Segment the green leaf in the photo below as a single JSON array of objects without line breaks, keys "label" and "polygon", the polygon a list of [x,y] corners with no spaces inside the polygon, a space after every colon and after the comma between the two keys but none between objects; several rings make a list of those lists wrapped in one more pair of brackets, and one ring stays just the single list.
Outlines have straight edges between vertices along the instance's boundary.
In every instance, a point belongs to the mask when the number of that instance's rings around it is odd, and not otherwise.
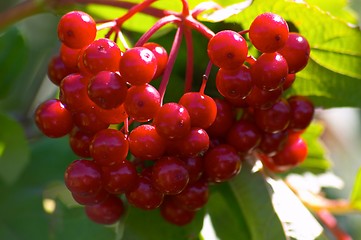
[{"label": "green leaf", "polygon": [[211,217],[211,221],[217,236],[221,239],[233,239],[236,235],[238,239],[251,239],[249,230],[246,222],[246,218],[241,207],[236,198],[235,193],[230,187],[230,185],[226,183],[218,185],[211,188],[211,194],[209,200],[207,204],[207,211]]},{"label": "green leaf", "polygon": [[4,181],[7,184],[13,184],[18,178],[24,170],[28,162],[29,158],[29,152],[28,143],[25,136],[22,126],[18,122],[11,118],[1,113],[0,114],[0,126],[3,128],[0,132],[0,179]]},{"label": "green leaf", "polygon": [[283,0],[267,1],[255,0],[252,5],[240,13],[228,19],[226,21],[240,24],[247,30],[254,18],[261,13],[266,12],[273,12],[280,15],[288,21],[293,23],[300,33],[308,39],[311,47],[311,52],[309,64],[306,68],[297,74],[297,80],[290,94],[298,94],[310,96],[317,106],[331,107],[342,106],[360,106],[360,102],[357,96],[361,88],[361,75],[359,69],[361,65],[361,48],[358,46],[361,41],[361,32],[357,29],[350,26],[344,21],[334,17],[314,6],[303,3]]},{"label": "green leaf", "polygon": [[128,212],[124,224],[124,233],[121,239],[128,240],[157,240],[161,239],[184,240],[197,240],[203,225],[204,210],[198,211],[195,218],[191,223],[185,226],[181,227],[173,225],[165,221],[161,216],[158,209],[154,210],[147,211],[132,207],[129,207]]},{"label": "green leaf", "polygon": [[358,172],[354,181],[354,186],[351,195],[351,204],[354,208],[359,210],[360,212],[361,210],[361,167]]},{"label": "green leaf", "polygon": [[285,233],[279,218],[272,204],[272,199],[273,191],[260,171],[252,171],[252,166],[248,162],[244,162],[240,174],[237,176],[229,183],[237,201],[243,212],[248,227],[250,232],[251,239],[255,239],[259,240],[266,239],[275,239],[279,240],[286,239]]},{"label": "green leaf", "polygon": [[27,57],[27,48],[23,37],[18,29],[14,27],[12,27],[2,34],[0,33],[0,87],[0,99],[4,98],[9,94],[12,87],[15,81],[14,80],[18,77],[21,72],[21,69],[25,66]]}]

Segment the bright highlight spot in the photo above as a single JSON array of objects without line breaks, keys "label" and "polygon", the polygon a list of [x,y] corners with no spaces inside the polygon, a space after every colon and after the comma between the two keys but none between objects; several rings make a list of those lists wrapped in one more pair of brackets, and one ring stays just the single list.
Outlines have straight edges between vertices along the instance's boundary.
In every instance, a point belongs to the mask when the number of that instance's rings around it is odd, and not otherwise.
[{"label": "bright highlight spot", "polygon": [[55,213],[54,212],[56,208],[56,202],[52,199],[46,198],[44,199],[43,200],[43,207],[45,212],[49,214]]}]

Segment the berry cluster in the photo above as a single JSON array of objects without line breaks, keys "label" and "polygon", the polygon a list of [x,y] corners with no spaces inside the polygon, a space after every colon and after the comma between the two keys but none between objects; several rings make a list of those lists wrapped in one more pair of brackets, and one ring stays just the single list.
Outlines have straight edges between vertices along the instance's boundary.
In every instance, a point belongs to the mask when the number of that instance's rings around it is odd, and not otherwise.
[{"label": "berry cluster", "polygon": [[274,171],[283,171],[295,166],[304,160],[307,154],[307,146],[300,135],[312,120],[314,107],[306,97],[295,96],[284,99],[281,94],[295,81],[295,73],[304,68],[308,60],[310,49],[306,39],[297,33],[289,33],[287,23],[280,17],[272,13],[261,14],[254,21],[248,30],[250,42],[262,53],[257,59],[249,55],[247,43],[241,34],[228,29],[211,35],[207,49],[211,63],[219,67],[216,79],[216,85],[221,97],[213,98],[204,93],[208,76],[204,75],[201,89],[196,92],[187,91],[177,102],[163,103],[163,91],[152,86],[151,82],[169,70],[170,56],[164,48],[157,43],[149,42],[122,51],[116,42],[107,37],[96,39],[97,24],[87,13],[74,11],[63,15],[58,26],[58,36],[62,43],[59,55],[50,60],[48,71],[49,79],[60,88],[59,99],[51,99],[39,105],[35,113],[36,125],[46,136],[54,138],[69,135],[69,146],[80,158],[72,162],[65,171],[65,183],[75,201],[85,206],[85,212],[90,219],[100,224],[113,224],[124,214],[124,202],[141,209],[148,210],[159,208],[164,219],[176,225],[185,225],[192,221],[197,211],[206,204],[209,196],[208,185],[227,181],[239,173],[243,161],[247,156],[256,154],[268,168]]}]

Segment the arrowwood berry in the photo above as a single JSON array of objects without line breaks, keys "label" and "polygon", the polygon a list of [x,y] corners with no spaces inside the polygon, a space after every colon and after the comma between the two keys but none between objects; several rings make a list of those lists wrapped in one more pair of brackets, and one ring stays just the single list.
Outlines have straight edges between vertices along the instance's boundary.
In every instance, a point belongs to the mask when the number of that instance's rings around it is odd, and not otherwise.
[{"label": "arrowwood berry", "polygon": [[261,89],[256,86],[254,86],[251,91],[250,93],[246,98],[246,102],[249,106],[254,108],[265,109],[269,108],[281,98],[283,91],[281,87],[276,89],[272,91],[269,91]]},{"label": "arrowwood berry", "polygon": [[314,106],[312,102],[306,97],[297,95],[298,96],[293,96],[287,99],[288,102],[291,109],[291,117],[290,121],[289,128],[295,131],[303,130],[308,127],[308,126],[311,122],[313,118],[314,112]]},{"label": "arrowwood berry", "polygon": [[96,36],[97,29],[96,28],[96,24],[94,20],[91,16],[84,12],[78,11],[72,11],[62,16],[59,22],[57,31],[59,39],[67,46],[71,48],[79,49],[84,47],[93,42]]},{"label": "arrowwood berry", "polygon": [[120,131],[115,129],[105,129],[96,133],[93,138],[90,145],[90,153],[96,163],[101,166],[113,166],[118,164],[125,160],[128,153],[129,148],[129,144],[127,139],[124,134]]},{"label": "arrowwood berry", "polygon": [[155,74],[154,75],[153,79],[155,79],[159,77],[163,73],[168,61],[168,54],[166,50],[160,45],[156,43],[152,42],[148,42],[143,45],[143,47],[147,48],[152,51],[152,52],[155,56],[157,61],[157,69]]},{"label": "arrowwood berry", "polygon": [[207,95],[203,94],[199,92],[188,92],[183,95],[179,100],[179,104],[185,107],[189,113],[192,127],[207,128],[213,123],[216,117],[217,112],[217,108],[216,104],[212,98]]},{"label": "arrowwood berry", "polygon": [[258,147],[258,149],[262,151],[264,153],[269,156],[273,156],[283,148],[286,141],[287,141],[288,135],[288,131],[280,131],[275,133],[271,133],[263,132],[261,141]]},{"label": "arrowwood berry", "polygon": [[170,139],[178,139],[186,136],[189,132],[191,128],[191,121],[190,116],[186,108],[179,104],[175,103],[166,103],[160,108],[158,112],[154,118],[153,123],[159,135],[165,138]]},{"label": "arrowwood berry", "polygon": [[89,158],[91,157],[89,147],[94,134],[82,131],[77,128],[75,128],[70,132],[69,137],[69,144],[73,152],[77,155],[84,158]]},{"label": "arrowwood berry", "polygon": [[236,115],[234,109],[231,105],[230,103],[225,100],[217,98],[214,99],[217,107],[217,114],[215,120],[210,127],[206,128],[207,133],[211,136],[214,137],[220,137],[225,135],[236,120]]},{"label": "arrowwood berry", "polygon": [[227,143],[233,146],[237,151],[242,153],[246,153],[251,151],[257,147],[261,140],[262,133],[260,129],[258,128],[256,124],[250,121],[241,119],[234,124],[233,125],[228,132],[227,137]]},{"label": "arrowwood berry", "polygon": [[149,160],[154,160],[162,157],[165,152],[166,148],[166,140],[159,135],[153,125],[145,124],[137,127],[131,131],[128,138],[129,144],[129,148],[132,155],[140,159],[144,160],[148,159]]},{"label": "arrowwood berry", "polygon": [[69,112],[59,100],[55,99],[51,99],[44,102],[38,106],[35,112],[35,122],[39,130],[45,135],[51,138],[56,138],[63,137],[71,131],[73,127],[73,122],[71,113]]},{"label": "arrowwood berry", "polygon": [[83,49],[75,49],[67,47],[65,44],[61,44],[60,51],[60,57],[64,63],[66,67],[74,72],[77,72],[78,70],[78,62],[79,56],[82,50]]},{"label": "arrowwood berry", "polygon": [[128,116],[125,110],[124,105],[125,104],[121,104],[121,105],[115,108],[109,109],[105,109],[98,107],[94,107],[96,115],[97,115],[100,120],[108,124],[119,124],[123,122]]},{"label": "arrowwood berry", "polygon": [[99,116],[95,107],[90,107],[89,105],[89,108],[85,110],[76,112],[73,115],[73,119],[75,126],[76,126],[81,130],[90,134],[93,134],[101,130],[106,129],[109,127],[109,123],[104,122]]},{"label": "arrowwood berry", "polygon": [[146,85],[133,86],[128,89],[127,95],[124,103],[124,107],[126,112],[130,117],[139,122],[146,122],[154,118],[160,108],[160,103],[161,103],[159,91],[150,84],[144,84]]},{"label": "arrowwood berry", "polygon": [[124,78],[128,82],[132,85],[143,85],[150,82],[153,78],[156,72],[157,68],[157,60],[155,56],[152,51],[145,47],[135,47],[127,50],[122,57],[120,61],[119,69],[120,73]]},{"label": "arrowwood berry", "polygon": [[286,78],[288,74],[288,67],[286,59],[278,53],[263,53],[257,60],[250,68],[251,77],[255,85],[261,89],[270,91],[278,88],[282,85]]},{"label": "arrowwood berry", "polygon": [[59,86],[62,79],[73,72],[72,70],[68,68],[59,56],[54,56],[50,61],[48,65],[48,69],[47,73],[48,77],[51,81],[53,83],[57,86]]},{"label": "arrowwood berry", "polygon": [[298,72],[304,68],[307,64],[308,60],[310,56],[310,46],[306,38],[305,38],[301,35],[298,33],[289,33],[287,41],[284,47],[278,51],[286,60],[288,65],[289,73],[294,73]]},{"label": "arrowwood berry", "polygon": [[242,99],[246,97],[250,92],[252,88],[253,83],[249,69],[243,65],[238,68],[229,70],[227,69],[220,68],[216,76],[216,85],[217,89],[221,95],[228,99]]},{"label": "arrowwood berry", "polygon": [[132,205],[141,209],[148,210],[150,210],[158,208],[162,203],[163,202],[164,194],[157,190],[153,185],[150,178],[142,176],[140,176],[137,184],[135,188],[125,194],[128,201],[128,203]]},{"label": "arrowwood berry", "polygon": [[291,116],[291,110],[290,106],[287,101],[288,100],[282,99],[281,99],[271,107],[267,109],[255,109],[254,112],[255,121],[258,127],[264,131],[266,132],[273,133],[285,130],[288,126],[290,122]]},{"label": "arrowwood berry", "polygon": [[125,160],[112,167],[103,167],[102,172],[103,186],[106,191],[112,194],[121,194],[127,192],[131,190],[136,186],[138,179],[137,171],[135,167],[132,163],[127,160]]},{"label": "arrowwood berry", "polygon": [[292,73],[289,73],[286,78],[283,84],[282,85],[283,91],[284,91],[290,88],[294,82],[296,78],[296,74]]},{"label": "arrowwood berry", "polygon": [[103,189],[102,188],[99,192],[94,195],[89,195],[91,196],[85,195],[86,196],[81,195],[77,195],[77,194],[73,192],[71,193],[74,200],[78,203],[82,205],[92,205],[99,204],[105,201],[110,195],[108,192]]},{"label": "arrowwood berry", "polygon": [[247,44],[245,40],[241,35],[234,31],[230,30],[223,30],[214,35],[208,42],[207,51],[209,57],[213,64],[221,68],[230,69],[234,69],[239,67],[243,64],[247,57],[248,51]]},{"label": "arrowwood berry", "polygon": [[118,74],[114,72],[106,71],[101,71],[91,78],[88,87],[88,94],[90,99],[100,107],[106,109],[110,109],[115,108],[121,105],[125,100],[127,93],[128,88],[124,79]]},{"label": "arrowwood berry", "polygon": [[119,63],[122,56],[122,53],[117,44],[113,41],[109,39],[105,38],[101,38],[94,41],[84,50],[82,58],[84,66],[90,73],[95,74],[101,71],[110,71],[115,72],[119,70]]},{"label": "arrowwood berry", "polygon": [[185,162],[185,166],[189,174],[189,184],[193,183],[197,181],[201,178],[203,171],[203,157],[201,156],[193,156],[191,157],[181,158],[182,161]]},{"label": "arrowwood berry", "polygon": [[171,195],[178,194],[186,187],[189,181],[189,175],[184,162],[178,158],[173,156],[169,156],[167,157],[163,157],[155,162],[155,163],[152,167],[152,177],[153,185],[161,192],[165,194]]},{"label": "arrowwood berry", "polygon": [[173,225],[183,226],[189,224],[194,218],[196,214],[196,212],[187,210],[178,205],[178,204],[170,199],[165,199],[165,200],[160,207],[160,213],[163,218],[170,223],[175,224]]},{"label": "arrowwood berry", "polygon": [[289,34],[289,30],[287,22],[280,16],[273,13],[267,12],[257,16],[253,21],[250,26],[249,31],[249,36],[250,40],[254,46],[256,48],[263,53],[267,53],[274,52],[282,48],[286,44]]},{"label": "arrowwood berry", "polygon": [[67,168],[65,172],[64,178],[66,187],[73,193],[77,195],[88,196],[93,196],[101,190],[102,186],[102,182],[101,171],[99,167],[95,162],[91,160],[80,159],[72,162]]},{"label": "arrowwood berry", "polygon": [[237,152],[235,148],[230,145],[226,144],[221,144],[209,150],[204,156],[204,172],[206,179],[210,182],[224,182],[230,179],[239,173],[241,166],[241,159]]},{"label": "arrowwood berry", "polygon": [[191,184],[187,184],[189,185],[179,194],[172,196],[172,198],[178,205],[187,210],[191,211],[195,211],[200,209],[204,206],[205,206],[208,201],[209,195],[208,183],[203,179],[200,179],[200,180]]},{"label": "arrowwood berry", "polygon": [[110,195],[106,200],[98,204],[92,205],[86,205],[85,208],[85,212],[88,218],[96,223],[108,225],[116,223],[124,214],[125,212],[124,206],[122,200],[118,197],[114,195]]}]

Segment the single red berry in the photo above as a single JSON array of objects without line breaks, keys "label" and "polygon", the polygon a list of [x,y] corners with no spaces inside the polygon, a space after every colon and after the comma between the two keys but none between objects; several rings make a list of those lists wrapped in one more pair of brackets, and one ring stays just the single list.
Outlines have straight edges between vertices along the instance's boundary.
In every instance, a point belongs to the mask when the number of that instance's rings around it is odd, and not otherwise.
[{"label": "single red berry", "polygon": [[288,65],[289,71],[289,73],[294,73],[298,72],[304,68],[307,64],[310,56],[310,46],[306,38],[301,35],[298,33],[289,33],[288,39],[284,47],[278,51],[286,60]]},{"label": "single red berry", "polygon": [[71,11],[62,16],[58,24],[58,28],[57,30],[58,34],[58,38],[66,45],[71,48],[79,49],[84,47],[93,42],[96,36],[97,29],[96,28],[96,24],[94,20],[91,16],[86,13],[79,11]]},{"label": "single red berry", "polygon": [[187,210],[194,211],[198,210],[205,206],[208,201],[209,196],[209,192],[208,183],[203,179],[188,185],[181,193],[176,195],[172,196],[172,199],[183,208]]},{"label": "single red berry", "polygon": [[160,191],[165,194],[173,195],[178,194],[186,187],[189,181],[189,175],[184,162],[176,157],[172,157],[163,157],[155,162],[152,168],[152,175],[153,185]]},{"label": "single red berry", "polygon": [[137,171],[135,167],[131,162],[125,160],[112,167],[103,167],[102,172],[103,186],[106,191],[112,194],[122,194],[131,190],[136,186],[138,180],[138,176]]},{"label": "single red berry", "polygon": [[251,76],[253,81],[255,85],[261,89],[266,90],[274,90],[278,88],[282,85],[286,78],[288,74],[288,66],[286,60],[283,56],[278,53],[263,53],[257,60],[250,68],[251,72]]},{"label": "single red berry", "polygon": [[154,160],[162,157],[165,152],[166,148],[166,140],[159,135],[156,130],[154,126],[148,124],[144,124],[137,127],[131,131],[128,138],[130,151],[135,157],[144,160],[148,159],[149,160]]},{"label": "single red berry", "polygon": [[157,62],[157,69],[155,74],[153,78],[154,79],[158,78],[163,73],[168,61],[168,54],[166,50],[160,45],[156,43],[152,42],[147,42],[149,43],[146,43],[142,46],[152,51],[156,58]]},{"label": "single red berry", "polygon": [[275,133],[271,133],[263,132],[261,141],[258,147],[258,149],[268,156],[273,156],[283,148],[286,141],[287,141],[288,135],[288,131],[280,131]]},{"label": "single red berry", "polygon": [[234,31],[230,30],[223,30],[214,35],[208,42],[207,51],[209,57],[213,64],[221,68],[230,69],[238,68],[243,64],[247,57],[248,52],[248,48],[247,44],[245,40],[241,35]]},{"label": "single red berry", "polygon": [[85,110],[76,112],[73,115],[73,119],[75,126],[77,126],[80,130],[89,134],[94,134],[99,131],[105,129],[109,128],[109,123],[104,122],[99,116],[95,107],[96,106],[92,106]]},{"label": "single red berry", "polygon": [[251,151],[258,146],[259,142],[260,144],[262,134],[260,130],[256,125],[256,124],[250,121],[242,119],[233,124],[233,125],[228,132],[227,137],[227,143],[233,146],[238,152],[245,153]]},{"label": "single red berry", "polygon": [[197,212],[193,211],[186,210],[174,201],[170,199],[165,199],[165,200],[160,207],[160,213],[163,218],[164,219],[168,222],[175,225],[179,226],[183,226],[188,224],[191,223],[194,218]]},{"label": "single red berry", "polygon": [[227,69],[220,68],[216,76],[216,86],[219,93],[223,96],[228,99],[242,99],[246,97],[250,92],[253,86],[253,82],[251,78],[250,71],[247,67],[241,65],[241,67],[234,69],[229,70]]},{"label": "single red berry", "polygon": [[217,107],[215,102],[210,96],[203,94],[199,92],[188,92],[183,95],[179,100],[179,104],[185,107],[190,115],[191,123],[191,127],[207,128],[213,123],[216,117],[217,111]]},{"label": "single red berry", "polygon": [[94,108],[97,115],[100,120],[108,124],[119,124],[125,121],[125,120],[128,116],[125,110],[124,105],[125,104],[121,104],[121,105],[115,108],[109,109],[105,109],[98,107],[96,107]]},{"label": "single red berry", "polygon": [[47,73],[48,77],[52,83],[53,83],[57,86],[59,86],[63,78],[74,72],[66,66],[59,56],[54,56],[50,61],[48,65],[48,69]]},{"label": "single red berry", "polygon": [[241,159],[237,152],[235,148],[230,145],[226,144],[221,144],[209,150],[204,156],[204,172],[206,179],[210,182],[222,182],[227,181],[233,177],[238,174],[241,168]]},{"label": "single red berry", "polygon": [[74,200],[78,203],[82,205],[94,205],[99,204],[105,201],[110,195],[106,190],[102,189],[99,192],[94,195],[89,195],[91,196],[85,195],[77,195],[77,194],[72,192],[71,194]]},{"label": "single red berry", "polygon": [[84,158],[89,158],[91,157],[89,148],[90,144],[91,141],[94,135],[93,133],[84,132],[77,128],[75,128],[70,132],[69,137],[69,144],[73,152],[77,155]]},{"label": "single red berry", "polygon": [[40,131],[47,136],[53,138],[57,138],[62,137],[69,133],[72,129],[74,125],[73,124],[72,116],[71,112],[67,110],[61,102],[57,99],[52,99],[44,102],[38,106],[35,112],[35,122]]},{"label": "single red berry", "polygon": [[117,44],[113,41],[109,39],[105,38],[101,38],[94,41],[84,50],[83,55],[83,62],[86,69],[93,74],[96,74],[101,71],[110,71],[115,72],[119,70],[119,63],[122,56],[122,53]]},{"label": "single red berry", "polygon": [[197,181],[201,178],[203,171],[203,156],[195,156],[191,157],[181,158],[181,160],[185,162],[185,166],[189,174],[189,184],[193,183]]},{"label": "single red berry", "polygon": [[150,84],[144,84],[146,85],[133,86],[128,89],[127,95],[124,103],[124,107],[126,112],[130,117],[139,122],[146,122],[154,118],[160,108],[160,103],[161,103],[159,91]]},{"label": "single red berry", "polygon": [[286,78],[283,84],[282,85],[283,91],[284,91],[290,88],[294,82],[296,78],[296,74],[294,73],[289,73]]},{"label": "single red berry", "polygon": [[106,109],[110,109],[115,108],[121,105],[125,100],[127,93],[128,88],[126,83],[124,79],[118,74],[114,72],[106,71],[101,71],[91,78],[88,87],[88,94],[91,100],[95,103],[100,107]]},{"label": "single red berry", "polygon": [[283,91],[281,87],[271,91],[261,89],[256,86],[254,86],[251,91],[249,95],[245,98],[247,105],[254,108],[265,109],[269,108],[274,104],[281,98]]},{"label": "single red berry", "polygon": [[113,166],[118,164],[125,160],[128,153],[129,148],[129,144],[127,139],[124,134],[120,131],[115,129],[105,129],[100,131],[95,134],[90,145],[90,152],[95,162],[101,166]]},{"label": "single red berry", "polygon": [[222,99],[217,98],[213,100],[216,102],[217,110],[217,114],[215,120],[210,127],[209,127],[205,129],[210,136],[215,137],[220,137],[225,135],[228,131],[236,119],[236,115],[234,109],[230,103]]},{"label": "single red berry", "polygon": [[285,130],[288,126],[290,122],[291,116],[291,110],[290,106],[286,100],[285,99],[281,99],[270,108],[266,109],[255,109],[254,112],[254,116],[257,126],[261,129],[266,132],[273,133]]},{"label": "single red berry", "polygon": [[105,200],[105,201],[95,205],[89,205],[85,206],[85,212],[88,218],[96,223],[100,224],[104,224],[107,225],[116,223],[124,214],[125,212],[124,206],[122,201],[118,196],[112,195]]},{"label": "single red berry", "polygon": [[157,68],[157,60],[155,56],[152,51],[147,48],[143,47],[136,47],[129,49],[125,52],[120,61],[119,69],[120,73],[124,78],[128,82],[132,85],[142,85],[150,82],[153,78],[156,72]]},{"label": "single red berry", "polygon": [[163,202],[164,194],[157,190],[152,184],[151,179],[143,176],[140,176],[137,184],[136,187],[132,190],[126,193],[126,197],[129,203],[130,204],[138,208],[140,208],[146,210],[150,210],[158,208],[162,203]]},{"label": "single red berry", "polygon": [[288,38],[289,30],[287,22],[283,18],[276,14],[267,12],[257,16],[253,21],[250,26],[249,31],[249,37],[251,41],[255,48],[264,53],[274,52],[282,48],[286,43]]},{"label": "single red berry", "polygon": [[76,160],[71,163],[67,168],[64,176],[65,184],[70,191],[78,195],[87,196],[95,195],[101,190],[102,186],[102,182],[101,171],[98,165],[94,161],[81,159],[80,160]]},{"label": "single red berry", "polygon": [[78,67],[78,62],[79,56],[82,51],[82,49],[76,49],[70,48],[64,44],[61,44],[60,51],[60,57],[64,63],[67,68],[73,70],[71,71],[76,72],[79,70]]},{"label": "single red berry", "polygon": [[189,132],[191,128],[191,121],[190,116],[186,108],[180,104],[174,103],[165,103],[159,110],[154,119],[153,123],[159,135],[165,138],[172,139],[181,138],[186,136]]},{"label": "single red berry", "polygon": [[313,118],[314,112],[314,106],[310,99],[304,96],[300,96],[296,95],[298,96],[293,96],[287,99],[291,109],[291,118],[289,126],[289,129],[296,130],[296,131],[301,130],[303,130],[308,127],[311,122]]}]

